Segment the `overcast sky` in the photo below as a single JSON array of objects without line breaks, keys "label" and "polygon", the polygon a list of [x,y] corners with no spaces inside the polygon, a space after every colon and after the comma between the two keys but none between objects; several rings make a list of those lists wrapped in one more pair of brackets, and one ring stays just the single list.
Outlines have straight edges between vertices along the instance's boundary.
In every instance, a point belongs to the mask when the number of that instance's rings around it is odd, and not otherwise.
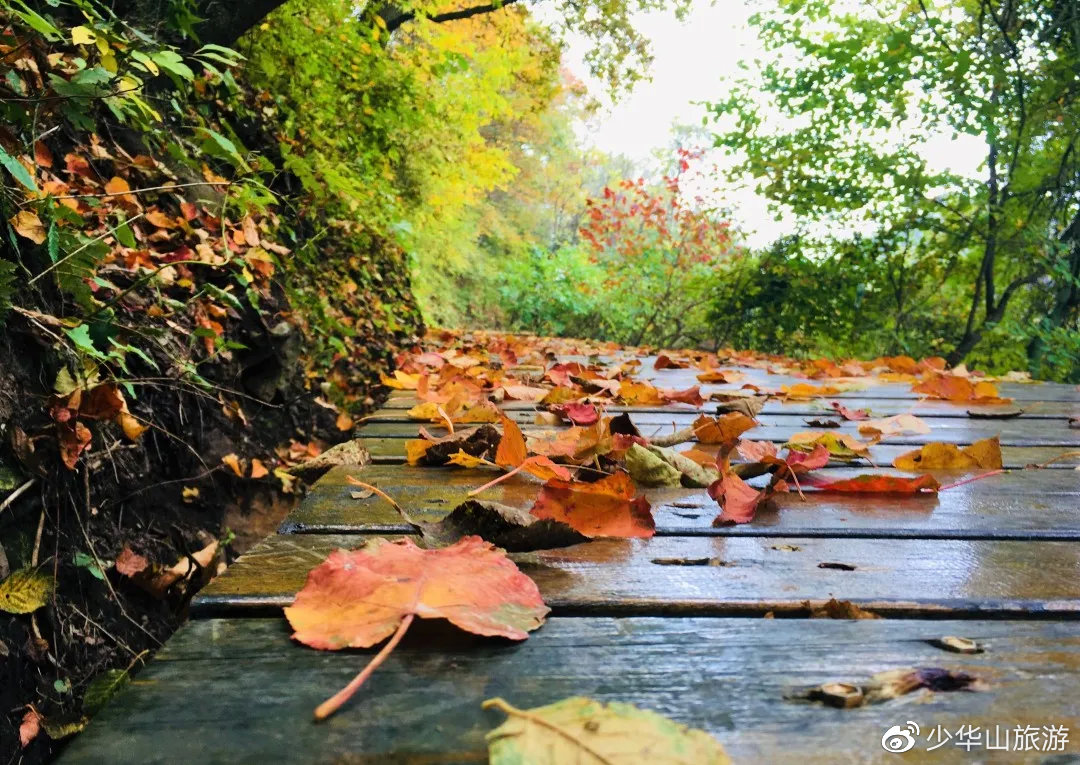
[{"label": "overcast sky", "polygon": [[[751,60],[762,55],[761,46],[747,20],[758,3],[749,0],[720,0],[715,6],[703,1],[696,3],[686,20],[679,23],[669,11],[635,15],[635,26],[651,39],[654,58],[650,81],[639,83],[633,92],[614,106],[604,109],[584,136],[590,143],[609,154],[623,154],[641,163],[648,162],[654,150],[669,145],[671,125],[678,123],[700,125],[705,109],[694,102],[720,99],[724,92],[725,79],[733,79],[742,73],[737,65],[740,60]],[[764,201],[751,191],[727,189],[721,201],[735,209],[736,223],[743,229],[751,246],[763,246],[794,229],[796,220],[775,221]],[[952,140],[951,136],[935,136],[928,140],[923,152],[933,167],[974,175],[982,158],[983,148],[977,139]],[[586,83],[595,95],[603,94],[603,85],[590,78],[582,59],[589,42],[571,34],[563,61],[567,68]],[[534,6],[544,19],[544,3]]]}]

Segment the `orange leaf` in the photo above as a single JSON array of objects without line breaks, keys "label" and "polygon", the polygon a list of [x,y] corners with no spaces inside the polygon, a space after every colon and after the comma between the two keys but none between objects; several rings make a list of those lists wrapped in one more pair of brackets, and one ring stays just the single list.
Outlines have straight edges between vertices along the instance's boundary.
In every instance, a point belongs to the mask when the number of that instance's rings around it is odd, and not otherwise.
[{"label": "orange leaf", "polygon": [[1001,469],[1002,461],[999,439],[995,436],[961,448],[954,444],[932,442],[924,445],[920,448],[900,455],[894,461],[894,467],[903,470],[961,469]]},{"label": "orange leaf", "polygon": [[554,479],[548,481],[541,490],[531,510],[532,514],[540,519],[551,519],[564,522],[587,537],[605,536],[612,537],[652,537],[655,532],[655,525],[648,502],[644,496],[634,498],[634,483],[627,473],[619,472],[592,483]]},{"label": "orange leaf", "polygon": [[680,391],[664,389],[661,392],[667,402],[672,402],[688,404],[694,406],[701,406],[705,400],[700,394],[699,386],[693,386],[693,387]]},{"label": "orange leaf", "polygon": [[26,747],[36,738],[40,731],[41,727],[42,717],[33,705],[29,705],[25,714],[21,722],[19,730],[20,744],[22,748]]},{"label": "orange leaf", "polygon": [[500,415],[503,427],[503,434],[496,451],[494,459],[496,465],[505,468],[513,468],[522,464],[527,456],[527,451],[525,441],[521,431],[517,424],[504,415]]},{"label": "orange leaf", "polygon": [[153,211],[145,214],[145,219],[153,225],[165,229],[169,229],[176,228],[177,224],[171,217],[160,211]]},{"label": "orange leaf", "polygon": [[130,577],[134,576],[146,570],[150,565],[148,560],[143,556],[134,552],[129,546],[125,546],[115,560],[115,568],[118,573]]},{"label": "orange leaf", "polygon": [[476,536],[469,536],[446,548],[425,550],[406,539],[391,543],[379,538],[354,551],[337,550],[308,574],[307,582],[285,614],[294,631],[293,638],[311,647],[326,650],[369,647],[393,635],[391,641],[347,687],[315,710],[317,720],[329,716],[358,689],[378,664],[388,655],[416,616],[429,619],[442,618],[471,633],[522,640],[541,625],[548,611],[534,582],[517,568],[502,551]]},{"label": "orange leaf", "polygon": [[931,475],[923,475],[915,477],[907,477],[887,475],[865,474],[853,478],[821,483],[811,482],[808,483],[822,491],[853,493],[913,494],[924,492],[936,493],[941,485]]},{"label": "orange leaf", "polygon": [[674,360],[667,356],[668,355],[660,354],[654,363],[654,368],[658,370],[670,368],[673,369],[683,369],[689,367],[688,362]]},{"label": "orange leaf", "polygon": [[744,432],[754,428],[758,423],[752,418],[739,412],[730,412],[715,418],[704,415],[698,417],[692,425],[698,442],[707,444],[718,443],[727,443],[735,440]]},{"label": "orange leaf", "polygon": [[251,461],[251,469],[250,476],[252,479],[256,479],[264,477],[270,473],[262,461],[254,457]]},{"label": "orange leaf", "polygon": [[44,168],[51,168],[53,165],[53,158],[50,151],[43,141],[36,141],[34,147],[35,161],[38,166]]},{"label": "orange leaf", "polygon": [[983,381],[972,383],[968,377],[946,374],[936,374],[913,386],[911,391],[924,394],[931,397],[956,402],[1004,403],[1012,400],[999,398],[996,386],[989,382]]},{"label": "orange leaf", "polygon": [[768,491],[755,489],[747,484],[738,476],[732,473],[725,473],[722,478],[709,488],[709,494],[720,503],[723,509],[722,513],[713,520],[712,526],[719,526],[731,523],[739,524],[750,522],[753,518],[759,505],[768,495]]},{"label": "orange leaf", "polygon": [[244,477],[244,472],[238,457],[235,453],[231,453],[222,457],[221,461],[233,471],[238,477]]},{"label": "orange leaf", "polygon": [[619,384],[618,396],[625,404],[642,406],[649,405],[660,405],[667,402],[660,390],[648,383],[625,380]]},{"label": "orange leaf", "polygon": [[702,383],[713,384],[725,384],[729,381],[723,372],[716,370],[710,370],[697,375],[697,380]]},{"label": "orange leaf", "polygon": [[352,430],[355,424],[352,418],[346,412],[340,412],[335,423],[339,431],[346,432]]}]

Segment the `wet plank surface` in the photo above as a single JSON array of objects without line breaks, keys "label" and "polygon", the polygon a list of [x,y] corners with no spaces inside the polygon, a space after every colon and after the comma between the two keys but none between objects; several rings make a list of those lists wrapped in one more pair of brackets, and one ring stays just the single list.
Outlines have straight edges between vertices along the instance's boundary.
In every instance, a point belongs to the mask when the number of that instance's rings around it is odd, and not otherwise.
[{"label": "wet plank surface", "polygon": [[[880,443],[887,445],[910,445],[909,448],[932,441],[959,444],[969,444],[982,439],[998,436],[1003,446],[1057,446],[1063,449],[1080,449],[1080,429],[1068,427],[1064,420],[1043,421],[1035,420],[973,420],[942,419],[928,422],[933,431],[927,435],[898,435],[885,437]],[[801,417],[759,417],[761,424],[745,433],[744,438],[751,440],[766,440],[783,443],[797,433],[815,430],[822,432],[833,430],[858,437],[857,423],[846,422],[835,428],[823,429],[808,428]],[[445,435],[448,431],[431,423],[401,422],[369,422],[357,429],[357,435],[362,438],[389,438],[416,439],[421,425],[435,436]],[[653,412],[649,418],[659,418],[651,426],[644,421],[645,414],[632,417],[644,436],[652,437],[673,432],[672,421],[676,422],[676,429],[690,426],[694,415],[669,416]],[[557,426],[530,425],[522,428],[527,436],[529,432],[544,433],[560,430]]]},{"label": "wet plank surface", "polygon": [[[651,615],[805,613],[804,601],[849,600],[881,613],[898,616],[931,615],[977,616],[1014,614],[1080,616],[1080,546],[1072,542],[908,540],[728,537],[665,537],[644,540],[600,539],[567,548],[510,555],[520,568],[537,582],[545,601],[558,613],[602,613]],[[358,535],[287,534],[271,537],[250,551],[196,597],[192,610],[220,615],[241,608],[267,608],[288,605],[310,571],[334,548],[359,548],[366,538]]]},{"label": "wet plank surface", "polygon": [[[842,403],[846,408],[870,410],[875,418],[907,413],[921,417],[970,418],[969,410],[985,414],[1011,415],[1019,410],[1018,419],[1063,419],[1080,414],[1080,400],[1048,401],[1038,400],[996,405],[972,405],[929,399],[843,398]],[[761,415],[790,415],[808,417],[820,417],[824,414],[835,413],[829,405],[830,400],[840,400],[837,396],[811,400],[787,400],[770,397],[764,404]],[[407,410],[420,402],[414,394],[407,391],[395,391],[369,419],[375,420],[404,418]],[[638,413],[655,412],[704,413],[715,414],[717,402],[707,402],[699,407],[685,405],[641,406],[609,405],[604,408],[609,413]],[[534,411],[538,405],[525,401],[507,400],[499,405],[509,412]]]},{"label": "wet plank surface", "polygon": [[[1066,458],[1054,463],[1051,468],[1072,468],[1080,465],[1080,447],[1042,446],[1012,446],[1002,444],[1003,465],[1009,469],[1019,469],[1031,464],[1040,464],[1066,454]],[[405,445],[406,437],[372,437],[361,430],[357,435],[362,439],[374,462],[384,464],[402,464],[405,460]],[[889,465],[897,457],[916,448],[917,444],[886,444],[873,445],[869,451],[870,457],[876,465]],[[781,445],[787,438],[767,439]],[[409,438],[417,438],[415,428]]]},{"label": "wet plank surface", "polygon": [[[796,492],[781,496],[759,512],[752,524],[713,528],[711,523],[719,508],[703,489],[644,489],[652,507],[659,534],[698,534],[724,536],[786,535],[791,536],[852,536],[978,539],[1036,538],[1080,540],[1080,475],[1070,470],[1028,470],[989,477],[930,495],[887,497],[816,492],[807,488],[805,501]],[[388,503],[378,497],[353,498],[358,488],[345,480],[350,474],[381,488],[401,504],[415,521],[435,522],[467,498],[468,492],[491,480],[497,473],[467,469],[372,465],[362,469],[336,468],[321,479],[282,526],[282,531],[316,533],[381,532],[409,533],[413,530]],[[530,476],[519,474],[478,495],[480,499],[530,509],[542,483]],[[867,473],[906,474],[892,469],[851,468],[827,468],[828,478],[839,479]],[[943,485],[969,474],[938,471],[934,473]]]},{"label": "wet plank surface", "polygon": [[[483,699],[499,696],[524,709],[582,693],[604,701],[632,702],[716,735],[736,762],[809,763],[971,762],[975,761],[1066,762],[1043,753],[968,751],[953,744],[930,751],[929,732],[939,724],[954,733],[964,724],[986,727],[1065,725],[1073,731],[1066,752],[1076,753],[1075,733],[1080,723],[1080,622],[763,620],[691,618],[554,618],[521,644],[448,632],[424,634],[420,624],[339,715],[320,725],[311,723],[311,709],[354,676],[368,652],[317,652],[292,643],[284,619],[203,619],[186,625],[145,669],[64,752],[63,763],[139,762],[410,763],[487,762],[484,733],[502,722],[502,714],[479,709]],[[987,692],[919,693],[891,703],[846,710],[784,700],[793,689],[838,680],[859,682],[880,671],[915,666],[970,672],[988,682]],[[915,747],[905,758],[883,751],[880,742],[885,729],[911,719],[921,727]],[[924,641],[953,633],[986,642],[991,650],[975,655],[947,654]]]},{"label": "wet plank surface", "polygon": [[[572,547],[511,556],[537,583],[553,612],[547,624],[521,644],[478,638],[431,622],[418,625],[352,703],[324,725],[310,723],[311,709],[355,674],[368,652],[317,652],[292,643],[281,611],[330,550],[414,531],[380,498],[355,498],[345,476],[352,473],[390,493],[418,520],[436,521],[494,475],[485,471],[404,467],[404,445],[424,424],[405,417],[416,395],[399,390],[357,430],[376,464],[329,472],[275,534],[243,556],[195,598],[191,622],[65,752],[63,762],[485,762],[484,734],[501,716],[479,710],[481,700],[499,694],[523,708],[578,694],[636,703],[717,735],[738,762],[893,762],[879,743],[886,728],[912,719],[922,727],[922,738],[905,759],[912,762],[1031,761],[1053,756],[944,747],[928,752],[933,727],[1063,725],[1073,729],[1066,753],[1080,754],[1080,471],[1080,432],[1067,419],[1080,413],[1080,391],[1069,385],[1001,383],[998,391],[1015,402],[990,407],[921,399],[905,382],[861,386],[809,401],[769,400],[748,438],[784,442],[814,418],[829,418],[831,399],[884,416],[909,412],[926,420],[931,434],[891,437],[870,449],[871,464],[831,464],[820,472],[832,479],[870,472],[895,474],[894,458],[930,440],[964,444],[999,434],[1007,472],[922,496],[852,496],[810,491],[780,496],[749,524],[713,529],[717,506],[701,489],[645,490],[656,515],[657,536],[647,540],[600,539]],[[913,665],[970,671],[988,681],[988,692],[923,694],[861,709],[840,710],[784,700],[790,689],[832,680],[863,681],[876,672]],[[715,413],[715,403],[698,407],[608,407],[608,413],[628,411],[646,436],[689,425],[700,412]],[[837,382],[768,374],[764,369],[726,367],[740,376],[729,385],[701,385],[703,396],[751,384],[770,390],[801,383],[820,386]],[[521,474],[482,494],[484,499],[530,508],[540,483]],[[886,618],[860,621],[806,619],[829,598],[851,601]],[[698,386],[695,369],[657,371],[648,356],[635,376],[671,390]],[[987,653],[960,656],[931,647],[926,641],[949,633],[990,642]],[[548,430],[534,424],[534,404],[506,400],[501,406],[528,432]],[[1004,412],[1020,408],[1021,416],[1005,419],[971,418],[967,409]],[[1047,470],[1022,469],[1060,456],[1073,451]],[[943,485],[966,474],[938,473]],[[843,422],[836,430],[854,434],[858,424]]]}]

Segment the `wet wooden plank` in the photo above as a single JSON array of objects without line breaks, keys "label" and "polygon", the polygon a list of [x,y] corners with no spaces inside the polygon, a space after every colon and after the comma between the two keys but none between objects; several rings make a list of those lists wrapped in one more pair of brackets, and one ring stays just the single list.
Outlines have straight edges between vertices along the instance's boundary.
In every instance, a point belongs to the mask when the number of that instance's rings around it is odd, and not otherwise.
[{"label": "wet wooden plank", "polygon": [[[419,623],[350,703],[325,724],[311,724],[311,709],[350,680],[371,652],[319,652],[291,643],[285,619],[198,620],[183,627],[151,663],[63,752],[60,763],[140,762],[409,763],[487,762],[484,734],[502,721],[502,714],[480,710],[481,701],[499,695],[523,709],[576,695],[637,704],[716,735],[736,762],[801,763],[893,763],[901,760],[880,747],[886,729],[912,719],[921,729],[907,762],[970,762],[998,753],[1010,761],[1034,761],[1052,754],[972,751],[951,744],[928,753],[930,731],[940,725],[954,733],[964,724],[985,728],[1064,725],[1072,730],[1063,758],[1080,753],[1080,622],[756,620],[746,619],[554,618],[522,643],[475,637]],[[987,679],[988,692],[919,694],[878,705],[846,710],[784,700],[793,689],[836,680],[862,681],[878,671],[915,666],[942,667]],[[954,633],[989,643],[990,651],[974,655],[946,654],[925,641]]]},{"label": "wet wooden plank", "polygon": [[[1009,469],[1019,469],[1031,464],[1040,464],[1057,457],[1066,452],[1078,451],[1067,447],[1043,446],[1020,446],[1002,445],[1003,465]],[[374,437],[361,433],[362,441],[376,464],[400,464],[405,462],[405,438]],[[914,446],[903,444],[878,444],[870,448],[870,456],[875,464],[888,465],[898,456],[911,450]],[[1049,469],[1072,469],[1080,464],[1080,455],[1074,454],[1052,465]],[[774,442],[783,444],[783,439]]]},{"label": "wet wooden plank", "polygon": [[[878,538],[1025,539],[1080,539],[1080,472],[1043,470],[1002,474],[948,489],[936,496],[871,496],[827,494],[807,489],[805,501],[795,493],[779,496],[749,524],[713,528],[710,523],[720,509],[703,489],[644,489],[656,519],[658,534],[734,536],[870,536]],[[345,479],[351,474],[388,492],[418,521],[436,521],[466,499],[469,491],[487,482],[495,473],[450,467],[440,468],[371,465],[364,469],[336,468],[322,478],[283,523],[281,532],[318,533],[410,533],[412,529],[389,504],[377,496],[353,498],[357,488]],[[525,509],[531,508],[542,483],[530,476],[518,474],[484,492],[479,498]],[[838,479],[864,473],[905,474],[890,469],[828,468],[829,479]],[[938,471],[934,473],[944,485],[964,474]]]},{"label": "wet wooden plank", "polygon": [[[910,413],[920,417],[939,417],[969,419],[968,409],[984,412],[1009,412],[1019,409],[1023,411],[1019,419],[1063,419],[1080,414],[1080,402],[1041,400],[991,406],[960,404],[936,400],[844,398],[843,405],[852,409],[869,409],[877,416],[882,417],[905,413]],[[761,415],[785,414],[809,418],[818,418],[833,412],[828,403],[833,397],[807,401],[786,401],[772,397],[765,402]],[[406,391],[395,391],[387,399],[381,408],[372,415],[373,420],[403,417],[404,411],[420,403],[413,393]],[[637,406],[609,405],[604,408],[609,413],[631,412],[694,412],[715,413],[717,403],[707,402],[699,407],[677,404],[657,406]],[[505,400],[499,407],[509,411],[522,410],[534,411],[537,405],[525,401]]]},{"label": "wet wooden plank", "polygon": [[[727,537],[664,537],[646,540],[600,539],[568,548],[511,555],[524,572],[535,580],[548,604],[560,614],[651,615],[760,615],[766,613],[805,613],[804,602],[820,603],[832,597],[855,602],[881,613],[899,617],[1012,615],[1080,617],[1080,544],[1055,541],[988,541]],[[356,535],[287,534],[271,537],[243,556],[196,597],[192,609],[206,615],[232,615],[245,610],[286,606],[306,579],[307,572],[333,549],[361,547],[366,538]],[[824,563],[851,566],[853,570],[820,566]]]},{"label": "wet wooden plank", "polygon": [[[918,445],[933,441],[960,444],[969,444],[982,439],[998,436],[1002,445],[1017,446],[1058,446],[1062,448],[1080,448],[1080,429],[1067,427],[1064,421],[1013,420],[993,421],[942,419],[931,425],[931,434],[890,436],[881,440],[883,444]],[[362,438],[418,438],[419,427],[423,426],[434,435],[444,435],[447,429],[436,424],[404,421],[398,422],[376,422],[365,423],[357,429],[357,435]],[[745,433],[744,437],[753,440],[768,440],[782,443],[797,433],[812,430],[801,419],[774,417],[758,419],[761,424]],[[633,419],[646,437],[672,433],[672,419],[688,427],[694,416],[679,418],[673,416],[659,422],[655,419],[666,416],[654,414],[648,417],[642,415]],[[844,423],[833,430],[858,437],[856,423]],[[561,429],[557,426],[528,425],[523,431],[541,433]],[[655,424],[651,427],[645,423],[651,421]]]}]

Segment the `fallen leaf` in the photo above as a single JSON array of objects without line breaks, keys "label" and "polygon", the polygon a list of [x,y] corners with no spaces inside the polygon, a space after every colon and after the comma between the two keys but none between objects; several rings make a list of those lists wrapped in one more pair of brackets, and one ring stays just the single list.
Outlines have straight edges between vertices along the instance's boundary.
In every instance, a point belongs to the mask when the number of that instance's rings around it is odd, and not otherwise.
[{"label": "fallen leaf", "polygon": [[341,412],[336,419],[335,425],[339,431],[346,432],[351,431],[355,424],[353,419],[345,412]]},{"label": "fallen leaf", "polygon": [[30,240],[36,244],[41,244],[45,242],[47,235],[47,231],[44,225],[38,216],[33,212],[29,210],[22,210],[10,219],[10,222],[15,231],[21,236]]},{"label": "fallen leaf", "polygon": [[100,711],[111,698],[128,683],[130,678],[127,670],[115,669],[110,669],[96,676],[87,687],[83,699],[83,712],[88,715],[93,715]]},{"label": "fallen leaf", "polygon": [[528,454],[524,438],[520,429],[514,421],[502,414],[501,418],[503,433],[495,453],[494,461],[496,465],[506,468],[514,468],[524,462]]},{"label": "fallen leaf", "polygon": [[486,735],[491,765],[562,765],[569,762],[585,765],[648,763],[652,765],[729,765],[730,760],[720,743],[705,732],[676,723],[654,712],[619,702],[602,703],[579,695],[544,706],[525,710],[515,708],[499,697],[483,702],[483,709],[497,709],[509,716],[505,722]]},{"label": "fallen leaf", "polygon": [[0,583],[0,611],[15,614],[31,613],[47,604],[54,587],[53,577],[48,573],[32,568],[23,568],[13,572]]},{"label": "fallen leaf", "polygon": [[836,401],[832,401],[829,405],[845,419],[851,421],[857,421],[869,419],[870,415],[869,411],[865,409],[851,409],[842,405]]},{"label": "fallen leaf", "polygon": [[756,420],[740,412],[729,412],[718,417],[712,418],[704,415],[697,418],[692,425],[697,442],[708,444],[720,444],[732,442],[745,432],[754,428],[758,425]]},{"label": "fallen leaf", "polygon": [[237,477],[244,477],[244,470],[240,463],[239,457],[234,452],[221,457],[221,462],[231,469]]},{"label": "fallen leaf", "polygon": [[718,370],[710,370],[697,375],[697,380],[702,383],[711,384],[725,384],[730,382],[724,373]]},{"label": "fallen leaf", "polygon": [[501,441],[503,436],[493,426],[485,424],[472,429],[460,430],[441,438],[412,440],[406,442],[406,451],[408,464],[413,465],[437,466],[446,464],[452,455],[459,451],[481,458],[493,450]]},{"label": "fallen leaf", "polygon": [[526,510],[497,503],[470,500],[457,506],[449,515],[435,523],[426,523],[407,520],[417,527],[425,541],[429,544],[443,546],[454,543],[465,537],[475,535],[509,552],[524,552],[565,547],[585,542],[589,539],[564,523],[550,519],[538,519]]},{"label": "fallen leaf", "polygon": [[447,619],[457,627],[476,634],[522,640],[541,625],[548,611],[534,583],[499,550],[479,537],[466,537],[448,547],[424,551],[407,538],[392,543],[379,538],[354,551],[336,550],[308,574],[307,582],[285,614],[294,631],[293,639],[317,649],[366,648],[393,636],[370,664],[344,689],[315,710],[316,719],[324,719],[338,709],[355,692],[398,643],[415,617]]},{"label": "fallen leaf", "polygon": [[117,421],[126,437],[132,441],[137,441],[146,430],[149,429],[149,425],[141,422],[127,411],[121,411],[117,416]]},{"label": "fallen leaf", "polygon": [[805,601],[804,605],[810,613],[808,618],[819,619],[825,618],[832,619],[881,619],[879,615],[858,606],[847,600],[841,601],[832,598],[820,606],[812,606],[810,601]]},{"label": "fallen leaf", "polygon": [[927,378],[912,387],[912,392],[921,393],[930,397],[955,402],[1000,403],[1007,403],[1012,400],[999,398],[996,386],[992,383],[984,381],[972,382],[969,377],[952,374],[936,374]]},{"label": "fallen leaf", "polygon": [[667,403],[682,403],[697,407],[701,406],[705,400],[700,394],[700,390],[698,386],[693,387],[680,391],[665,389],[661,390],[661,394]]},{"label": "fallen leaf", "polygon": [[952,444],[933,442],[924,445],[918,449],[902,454],[895,459],[893,464],[897,469],[910,471],[921,470],[946,469],[960,470],[965,469],[999,469],[1003,466],[999,440],[996,436],[991,438],[980,440],[969,446],[962,447]]},{"label": "fallen leaf", "polygon": [[634,483],[626,472],[618,472],[592,483],[551,479],[543,486],[531,510],[533,515],[541,519],[551,519],[564,522],[587,537],[652,537],[655,532],[655,525],[648,502],[643,496],[635,498]]},{"label": "fallen leaf", "polygon": [[790,697],[821,702],[833,707],[848,708],[888,701],[921,689],[937,692],[966,691],[982,691],[988,687],[984,680],[965,672],[938,668],[925,667],[914,669],[901,669],[889,670],[875,674],[863,683],[828,683],[796,692]]},{"label": "fallen leaf", "polygon": [[619,384],[617,397],[626,405],[637,406],[656,406],[666,403],[667,400],[660,390],[648,383],[623,380]]},{"label": "fallen leaf", "polygon": [[664,354],[660,354],[656,359],[654,363],[654,368],[658,370],[667,369],[684,369],[690,367],[689,363],[683,361],[675,360]]},{"label": "fallen leaf", "polygon": [[916,494],[926,492],[935,494],[941,486],[934,477],[927,475],[908,477],[874,474],[863,474],[850,479],[822,482],[806,481],[806,485],[811,485],[821,491],[848,493]]},{"label": "fallen leaf", "polygon": [[150,565],[148,560],[143,556],[134,552],[129,546],[125,546],[117,557],[114,565],[117,572],[125,576],[132,577],[145,571]]},{"label": "fallen leaf", "polygon": [[269,475],[269,471],[261,460],[254,458],[251,461],[251,465],[250,478],[255,479],[262,478]]},{"label": "fallen leaf", "polygon": [[597,422],[599,418],[599,413],[596,405],[576,402],[553,407],[552,411],[557,413],[563,416],[572,423],[579,426],[588,426]]},{"label": "fallen leaf", "polygon": [[29,705],[22,719],[19,730],[19,734],[20,744],[22,748],[27,747],[38,735],[40,731],[43,718],[33,705]]},{"label": "fallen leaf", "polygon": [[847,461],[867,457],[870,444],[862,442],[850,435],[832,431],[824,433],[810,432],[797,433],[791,436],[785,446],[792,451],[812,452],[819,446],[825,447],[830,455],[834,458]]},{"label": "fallen leaf", "polygon": [[747,523],[752,520],[758,507],[768,496],[768,491],[752,488],[738,476],[732,473],[725,473],[722,478],[709,487],[709,495],[721,505],[722,511],[713,521],[712,525],[716,527],[731,523],[738,524]]},{"label": "fallen leaf", "polygon": [[922,420],[912,414],[900,414],[888,418],[867,420],[858,425],[858,432],[865,437],[872,438],[881,438],[904,434],[927,434],[931,432],[930,427]]}]

